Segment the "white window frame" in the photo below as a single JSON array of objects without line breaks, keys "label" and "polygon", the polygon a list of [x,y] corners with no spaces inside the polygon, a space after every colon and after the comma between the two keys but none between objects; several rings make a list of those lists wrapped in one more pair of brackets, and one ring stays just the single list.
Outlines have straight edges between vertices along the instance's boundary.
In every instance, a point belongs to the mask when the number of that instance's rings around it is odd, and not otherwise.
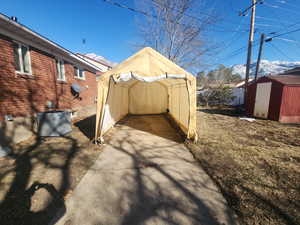
[{"label": "white window frame", "polygon": [[[78,66],[74,66],[75,74],[75,78],[78,79],[85,80],[85,71]],[[79,76],[80,72],[81,70],[82,72],[82,77]]]},{"label": "white window frame", "polygon": [[[18,47],[17,52],[18,50],[19,66],[20,70],[16,70],[16,73],[28,75],[32,75],[32,69],[31,60],[31,56],[29,46],[16,41],[14,41],[14,44],[18,45]],[[25,72],[24,69],[24,64],[22,56],[22,47],[25,47],[27,50],[29,62],[29,72]]]},{"label": "white window frame", "polygon": [[[56,63],[57,79],[59,81],[66,81],[65,70],[65,65],[64,60],[60,59],[61,58],[56,58]],[[61,69],[61,63],[62,65],[62,72]]]}]

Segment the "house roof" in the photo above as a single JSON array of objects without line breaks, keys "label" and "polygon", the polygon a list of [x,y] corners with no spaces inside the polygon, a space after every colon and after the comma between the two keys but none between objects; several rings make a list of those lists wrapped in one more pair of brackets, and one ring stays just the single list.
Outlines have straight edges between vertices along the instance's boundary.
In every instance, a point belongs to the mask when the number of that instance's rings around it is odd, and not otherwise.
[{"label": "house roof", "polygon": [[113,62],[109,60],[102,56],[98,55],[94,53],[89,53],[85,54],[85,56],[95,59],[97,61],[99,61],[103,63],[112,67],[112,68],[116,66],[117,65],[119,64],[114,62]]},{"label": "house roof", "polygon": [[285,85],[300,85],[300,74],[298,75],[280,75],[272,76],[274,75],[268,76],[269,79],[274,80],[281,83]]},{"label": "house roof", "polygon": [[63,56],[72,61],[80,64],[95,72],[97,71],[101,71],[98,67],[88,62],[82,58],[78,56],[72,52],[45,37],[29,28],[22,24],[16,21],[1,13],[0,14],[0,33],[2,30],[4,34],[6,34],[11,37],[13,36],[26,40],[30,43],[36,44],[37,45],[43,49],[39,49],[41,50],[46,50],[44,49],[50,50],[51,55],[52,53],[57,54]]},{"label": "house roof", "polygon": [[285,71],[284,74],[285,75],[296,75],[300,76],[300,67],[296,67],[296,68],[289,70]]},{"label": "house roof", "polygon": [[112,68],[112,65],[109,65],[109,63],[107,63],[103,60],[96,59],[92,58],[85,54],[77,53],[78,56],[89,59],[90,60],[100,64],[107,67]]},{"label": "house roof", "polygon": [[[244,88],[245,84],[245,80],[244,80],[240,82],[235,85],[236,88]],[[249,78],[248,83],[249,85],[252,81],[253,82],[254,79],[253,78]]]}]

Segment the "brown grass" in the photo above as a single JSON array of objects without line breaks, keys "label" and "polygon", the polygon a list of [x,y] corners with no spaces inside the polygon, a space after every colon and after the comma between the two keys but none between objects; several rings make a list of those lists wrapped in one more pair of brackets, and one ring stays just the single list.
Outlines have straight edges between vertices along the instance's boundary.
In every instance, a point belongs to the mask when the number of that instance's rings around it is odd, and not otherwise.
[{"label": "brown grass", "polygon": [[64,201],[76,186],[87,171],[97,158],[101,151],[100,147],[92,143],[90,139],[94,134],[95,117],[91,117],[74,124],[72,133],[65,137],[53,138],[48,138],[41,140],[33,138],[17,145],[13,146],[13,156],[0,159],[0,224],[19,225],[44,225],[50,222],[60,208],[64,208]]},{"label": "brown grass", "polygon": [[244,225],[261,224],[279,225],[286,224],[300,224],[300,125],[289,125],[281,124],[275,121],[259,120],[252,122],[243,121],[231,111],[223,110],[203,110],[198,113],[199,144],[188,144],[195,157],[219,187],[231,207],[238,215],[240,223]]}]

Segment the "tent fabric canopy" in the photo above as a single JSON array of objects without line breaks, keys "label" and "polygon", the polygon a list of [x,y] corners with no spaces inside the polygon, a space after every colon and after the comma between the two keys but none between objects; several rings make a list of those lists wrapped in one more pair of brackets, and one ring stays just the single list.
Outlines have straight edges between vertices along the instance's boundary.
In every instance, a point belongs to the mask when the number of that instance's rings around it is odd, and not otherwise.
[{"label": "tent fabric canopy", "polygon": [[101,76],[98,82],[98,90],[97,107],[95,140],[102,142],[104,133],[110,129],[117,122],[128,114],[152,114],[169,113],[189,139],[197,139],[196,124],[196,80],[194,76],[166,58],[151,48],[146,47],[127,59],[111,70],[108,71]]},{"label": "tent fabric canopy", "polygon": [[115,76],[112,76],[114,80],[116,83],[121,82],[126,82],[131,80],[132,79],[138,80],[144,82],[152,82],[161,80],[166,79],[185,79],[186,77],[185,75],[175,74],[165,74],[156,76],[148,77],[141,76],[137,74],[135,74],[131,72],[132,73],[123,73],[119,75]]}]

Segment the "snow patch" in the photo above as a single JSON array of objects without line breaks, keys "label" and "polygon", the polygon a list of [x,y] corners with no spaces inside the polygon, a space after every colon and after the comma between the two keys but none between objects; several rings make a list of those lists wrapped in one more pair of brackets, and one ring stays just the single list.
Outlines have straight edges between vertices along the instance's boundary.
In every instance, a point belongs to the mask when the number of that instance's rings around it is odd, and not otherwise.
[{"label": "snow patch", "polygon": [[[285,71],[293,69],[297,67],[300,67],[300,61],[293,62],[283,61],[275,61],[261,60],[260,68],[258,76],[260,77],[263,76],[271,74],[279,74],[285,72]],[[246,65],[244,64],[239,64],[232,66],[233,74],[238,74],[242,76],[243,77],[245,77],[246,69]],[[255,76],[256,62],[250,65],[250,76]]]},{"label": "snow patch", "polygon": [[94,53],[88,53],[84,55],[95,60],[103,63],[108,65],[112,67],[114,67],[118,64],[114,62],[108,60],[102,56],[98,55]]}]

